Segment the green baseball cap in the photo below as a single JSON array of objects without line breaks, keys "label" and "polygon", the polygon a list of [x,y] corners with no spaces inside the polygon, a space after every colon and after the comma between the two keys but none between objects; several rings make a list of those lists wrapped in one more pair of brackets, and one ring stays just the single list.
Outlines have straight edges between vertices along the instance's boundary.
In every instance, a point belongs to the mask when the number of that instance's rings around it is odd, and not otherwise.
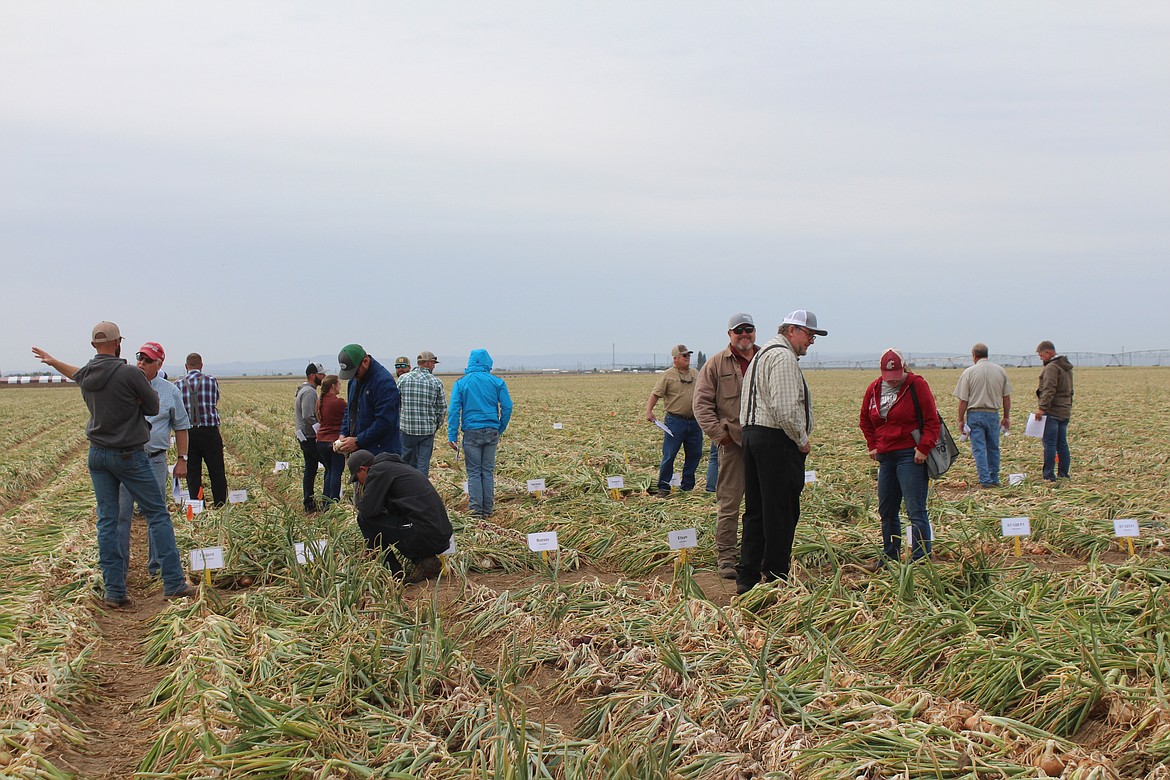
[{"label": "green baseball cap", "polygon": [[340,370],[338,375],[340,380],[349,380],[354,377],[361,362],[367,357],[367,353],[361,345],[357,344],[349,344],[342,348],[338,356]]}]

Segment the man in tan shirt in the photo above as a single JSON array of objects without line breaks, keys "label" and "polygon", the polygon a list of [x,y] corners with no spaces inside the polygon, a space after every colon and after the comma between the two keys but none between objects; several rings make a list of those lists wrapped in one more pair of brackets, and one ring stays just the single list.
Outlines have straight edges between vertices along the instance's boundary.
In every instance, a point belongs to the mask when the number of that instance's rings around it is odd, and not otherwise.
[{"label": "man in tan shirt", "polygon": [[661,373],[649,398],[646,410],[646,420],[656,422],[654,409],[659,399],[663,399],[666,416],[663,422],[670,432],[664,432],[661,463],[657,488],[659,496],[669,495],[675,460],[680,447],[684,449],[684,463],[680,489],[687,491],[694,489],[696,471],[703,449],[703,433],[694,417],[693,402],[695,383],[698,373],[690,368],[691,352],[684,344],[677,344],[671,350],[674,366]]},{"label": "man in tan shirt", "polygon": [[695,386],[693,410],[695,417],[703,431],[719,448],[720,474],[716,491],[717,505],[716,542],[719,576],[726,579],[736,579],[739,554],[738,532],[740,508],[744,493],[744,479],[739,411],[743,377],[749,363],[759,349],[756,340],[754,321],[748,313],[738,313],[728,321],[729,346],[706,362],[700,371]]}]

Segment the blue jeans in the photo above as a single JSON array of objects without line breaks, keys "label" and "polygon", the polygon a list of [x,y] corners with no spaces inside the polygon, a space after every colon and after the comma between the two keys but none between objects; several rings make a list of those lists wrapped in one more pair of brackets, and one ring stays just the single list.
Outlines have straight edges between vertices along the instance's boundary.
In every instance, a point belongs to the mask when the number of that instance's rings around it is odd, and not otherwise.
[{"label": "blue jeans", "polygon": [[495,428],[481,428],[463,431],[463,447],[467,470],[470,507],[473,514],[487,516],[492,513],[494,504],[494,473],[499,433]]},{"label": "blue jeans", "polygon": [[1053,481],[1058,477],[1070,478],[1070,453],[1067,438],[1068,419],[1061,420],[1048,414],[1045,424],[1043,436],[1043,479]]},{"label": "blue jeans", "polygon": [[719,447],[712,441],[709,448],[709,458],[706,475],[705,488],[707,492],[716,492],[719,472]]},{"label": "blue jeans", "polygon": [[999,484],[1000,456],[999,440],[1000,434],[1000,417],[998,412],[978,411],[969,411],[966,416],[967,424],[970,429],[970,438],[972,455],[976,465],[980,485]]},{"label": "blue jeans", "polygon": [[123,451],[90,446],[88,464],[97,504],[97,537],[100,563],[107,598],[120,599],[126,596],[126,559],[120,546],[118,529],[119,489],[124,484],[147,518],[151,546],[160,564],[165,593],[173,593],[185,588],[184,575],[174,536],[172,522],[146,453],[141,449]]},{"label": "blue jeans", "polygon": [[405,463],[415,468],[425,476],[429,476],[429,466],[433,452],[435,434],[417,435],[409,434],[403,431],[401,435],[403,450],[402,458]]},{"label": "blue jeans", "polygon": [[323,442],[317,441],[317,453],[318,461],[324,465],[323,496],[326,501],[338,502],[340,498],[341,483],[345,467],[345,459],[343,455],[333,450],[333,442]]},{"label": "blue jeans", "polygon": [[928,483],[926,463],[918,464],[914,462],[915,448],[910,448],[879,454],[878,492],[884,555],[891,560],[900,560],[902,533],[900,513],[903,501],[913,529],[913,544],[912,561],[931,554],[933,535],[926,508]]},{"label": "blue jeans", "polygon": [[[127,571],[130,561],[131,522],[133,513],[134,500],[124,483],[119,489],[118,536],[118,543],[124,557]],[[162,495],[162,499],[165,507],[169,473],[166,451],[160,451],[153,456],[148,454],[147,458]],[[157,576],[160,570],[159,563],[148,535],[148,554],[147,571],[152,576]]]},{"label": "blue jeans", "polygon": [[663,434],[662,458],[658,480],[658,494],[665,495],[671,491],[670,481],[674,471],[674,465],[679,449],[683,448],[685,453],[681,485],[681,490],[688,491],[694,489],[696,472],[703,450],[703,433],[696,420],[667,413],[664,423],[673,435]]}]

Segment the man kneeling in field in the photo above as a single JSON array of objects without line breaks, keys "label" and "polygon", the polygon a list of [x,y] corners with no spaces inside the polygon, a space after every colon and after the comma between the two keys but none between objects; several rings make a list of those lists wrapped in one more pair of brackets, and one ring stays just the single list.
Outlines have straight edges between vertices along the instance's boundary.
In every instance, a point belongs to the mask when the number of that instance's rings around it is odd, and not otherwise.
[{"label": "man kneeling in field", "polygon": [[368,549],[384,551],[384,564],[395,574],[402,573],[402,567],[391,546],[414,564],[414,570],[404,583],[410,584],[437,577],[442,567],[437,556],[449,546],[452,528],[441,498],[426,476],[411,466],[405,464],[397,454],[383,453],[376,456],[366,450],[358,450],[349,456],[348,465],[354,481],[363,485],[357,502],[359,527],[366,539]]}]

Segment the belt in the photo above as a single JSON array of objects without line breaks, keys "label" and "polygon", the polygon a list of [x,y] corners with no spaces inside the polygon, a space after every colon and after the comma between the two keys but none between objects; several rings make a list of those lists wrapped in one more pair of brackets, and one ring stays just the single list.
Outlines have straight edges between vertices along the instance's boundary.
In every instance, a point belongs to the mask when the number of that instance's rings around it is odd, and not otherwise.
[{"label": "belt", "polygon": [[696,419],[692,416],[681,415],[675,413],[667,412],[667,416],[675,417],[687,420],[691,420]]},{"label": "belt", "polygon": [[152,451],[146,450],[147,454],[149,458],[154,458],[160,455],[165,455],[168,450],[156,450]]},{"label": "belt", "polygon": [[976,407],[970,407],[966,410],[969,412],[991,412],[993,413],[998,412],[998,408]]}]

